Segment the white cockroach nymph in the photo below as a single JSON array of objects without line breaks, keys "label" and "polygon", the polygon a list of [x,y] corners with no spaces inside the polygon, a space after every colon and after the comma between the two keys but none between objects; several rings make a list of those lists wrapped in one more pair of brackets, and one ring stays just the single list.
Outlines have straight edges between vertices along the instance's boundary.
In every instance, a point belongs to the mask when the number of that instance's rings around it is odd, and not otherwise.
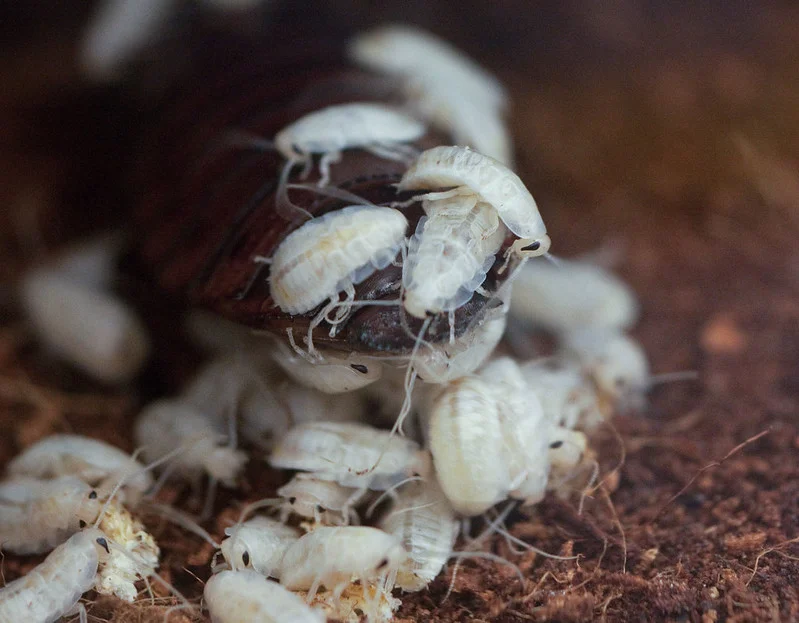
[{"label": "white cockroach nymph", "polygon": [[359,102],[336,105],[312,112],[295,121],[275,135],[274,146],[286,160],[279,182],[277,201],[277,211],[290,220],[298,211],[308,217],[309,213],[291,203],[288,197],[288,180],[290,172],[297,164],[304,164],[306,176],[313,165],[313,154],[322,154],[319,162],[320,178],[316,186],[323,187],[329,183],[330,165],[340,160],[342,151],[355,148],[364,149],[380,157],[395,160],[408,160],[416,151],[407,145],[423,136],[427,130],[424,124],[392,107],[377,103]]},{"label": "white cockroach nymph", "polygon": [[0,540],[5,550],[20,554],[32,554],[45,552],[62,543],[92,523],[109,539],[126,551],[128,555],[116,550],[109,553],[97,576],[95,588],[102,593],[115,595],[127,601],[133,601],[137,593],[134,584],[139,577],[147,577],[158,564],[159,548],[139,521],[135,519],[115,500],[104,502],[98,492],[89,485],[72,476],[63,476],[47,480],[39,480],[24,476],[20,476],[0,484]]},{"label": "white cockroach nymph", "polygon": [[312,422],[292,428],[276,446],[269,457],[269,462],[273,467],[312,472],[316,478],[336,481],[343,486],[358,489],[384,490],[415,472],[424,472],[427,467],[424,456],[415,442],[366,425],[346,422]]},{"label": "white cockroach nymph", "polygon": [[308,590],[308,598],[312,599],[319,587],[324,586],[336,595],[341,593],[353,580],[359,580],[363,586],[373,583],[393,583],[391,578],[407,557],[407,553],[397,537],[372,527],[350,526],[346,527],[320,527],[303,536],[285,551],[281,573],[281,584],[292,590]]},{"label": "white cockroach nymph", "polygon": [[349,285],[356,284],[394,260],[403,243],[408,224],[404,215],[395,209],[356,205],[333,211],[305,223],[282,241],[271,260],[270,289],[273,300],[282,311],[295,315],[308,312],[329,298],[335,297]]},{"label": "white cockroach nymph", "polygon": [[329,177],[329,166],[340,158],[340,152],[346,149],[359,148],[374,152],[378,156],[401,160],[409,152],[398,146],[419,139],[426,131],[424,124],[392,107],[374,102],[357,102],[331,106],[310,113],[295,121],[275,135],[275,148],[291,163],[307,164],[313,154],[322,154],[320,169],[322,178],[318,184],[325,185]]},{"label": "white cockroach nymph", "polygon": [[317,350],[317,358],[312,362],[287,349],[282,343],[273,353],[274,360],[291,379],[300,384],[328,394],[337,394],[355,391],[378,380],[382,375],[382,364],[373,358],[359,356],[353,353],[346,357]]},{"label": "white cockroach nymph", "polygon": [[88,484],[73,476],[63,476],[46,480],[20,476],[0,484],[0,541],[4,550],[19,554],[34,554],[48,551],[80,530],[82,526],[95,522],[102,505],[98,493]]},{"label": "white cockroach nymph", "polygon": [[586,261],[560,260],[555,265],[540,258],[526,263],[516,275],[510,302],[509,314],[523,322],[538,325],[546,329],[560,334],[592,327],[598,330],[624,330],[633,325],[639,314],[639,305],[631,288],[611,273],[598,265]]},{"label": "white cockroach nymph", "polygon": [[546,228],[535,201],[519,177],[499,161],[465,147],[455,146],[439,146],[423,152],[414,162],[397,185],[398,191],[422,190],[431,191],[421,197],[433,201],[464,194],[474,194],[494,208],[505,225],[518,238],[508,250],[521,257],[533,257],[547,254],[551,243]]},{"label": "white cockroach nymph", "polygon": [[45,560],[27,574],[0,588],[0,623],[16,623],[23,621],[42,623],[52,623],[66,615],[80,610],[82,622],[86,620],[86,614],[78,604],[79,598],[94,587],[101,556],[106,553],[100,544],[105,535],[98,529],[94,528],[78,532],[54,549]]},{"label": "white cockroach nymph", "polygon": [[538,503],[544,497],[550,468],[547,449],[550,441],[552,423],[546,418],[538,397],[529,388],[517,363],[509,357],[501,357],[489,362],[478,375],[493,390],[500,417],[500,424],[505,442],[504,454],[508,463],[511,482],[509,496],[523,500],[528,504]]},{"label": "white cockroach nymph", "polygon": [[89,287],[51,269],[41,268],[30,273],[22,280],[21,297],[26,313],[42,343],[56,354],[98,380],[107,383],[123,383],[129,381],[136,375],[148,356],[150,349],[150,342],[144,327],[131,309],[113,295]]},{"label": "white cockroach nymph", "polygon": [[124,489],[128,502],[136,502],[152,484],[152,475],[144,470],[142,464],[123,451],[102,441],[79,435],[57,434],[45,438],[33,444],[10,462],[6,468],[10,477],[27,476],[38,478],[53,478],[61,476],[74,476],[95,487],[105,490],[108,485],[130,474],[131,478],[125,481]]},{"label": "white cockroach nymph", "polygon": [[183,390],[180,399],[217,423],[234,417],[245,438],[260,445],[266,445],[283,434],[292,424],[276,386],[282,382],[282,376],[275,368],[271,359],[245,351],[228,353],[212,360],[201,369]]},{"label": "white cockroach nymph", "polygon": [[292,382],[270,358],[265,362],[246,353],[232,353],[213,360],[199,372],[183,392],[181,399],[215,420],[221,420],[235,416],[241,437],[263,449],[268,449],[293,426],[304,422],[321,420],[334,421],[352,421],[360,419],[364,409],[364,400],[356,393],[329,394]]},{"label": "white cockroach nymph", "polygon": [[508,96],[505,89],[497,79],[448,43],[426,32],[408,25],[387,25],[359,35],[350,42],[349,54],[355,61],[378,71],[406,76],[425,82],[436,81],[452,87],[469,98],[493,109],[502,110],[508,107]]},{"label": "white cockroach nymph", "polygon": [[457,144],[468,145],[512,167],[513,155],[512,142],[502,115],[508,107],[508,96],[499,81],[449,44],[430,34],[409,26],[393,25],[382,27],[359,35],[350,42],[349,55],[355,62],[368,68],[399,78],[408,104],[423,118],[452,135]]},{"label": "white cockroach nymph", "polygon": [[587,455],[588,447],[588,440],[585,434],[579,431],[570,430],[562,427],[555,427],[551,433],[549,443],[548,457],[551,467],[548,484],[548,488],[558,491],[562,491],[563,487],[569,482]]},{"label": "white cockroach nymph", "polygon": [[277,583],[269,580],[257,572],[246,569],[239,571],[224,570],[212,576],[207,582],[204,589],[204,599],[209,611],[213,623],[250,623],[256,621],[260,623],[324,623],[327,619],[322,612],[307,605],[303,599]]},{"label": "white cockroach nymph", "polygon": [[650,368],[645,354],[641,346],[631,337],[618,331],[587,328],[568,333],[563,337],[562,354],[565,358],[578,362],[582,368],[595,385],[600,396],[613,405],[623,409],[644,407],[645,395],[651,385]]},{"label": "white cockroach nymph", "polygon": [[124,237],[117,232],[86,240],[70,246],[57,258],[52,266],[57,273],[75,282],[97,291],[108,291],[112,288],[116,275],[117,268],[116,264],[122,250]]},{"label": "white cockroach nymph", "polygon": [[[332,326],[331,331],[335,332],[336,325],[345,319],[349,313],[355,297],[354,286],[393,261],[404,244],[408,223],[404,215],[397,210],[373,206],[353,205],[312,219],[287,236],[278,247],[271,261],[269,282],[272,299],[281,310],[293,315],[306,313],[328,300],[308,329],[308,350],[313,355],[312,330],[326,319]],[[340,292],[346,293],[346,301],[339,301]],[[337,312],[333,318],[329,317],[333,311]]]},{"label": "white cockroach nymph", "polygon": [[333,481],[316,478],[313,474],[298,473],[287,483],[277,490],[277,495],[283,499],[282,518],[285,522],[291,512],[313,522],[313,525],[348,525],[354,519],[357,524],[357,515],[354,509],[355,504],[364,496],[366,490],[344,487]]},{"label": "white cockroach nymph", "polygon": [[158,563],[158,549],[150,536],[130,516],[111,511],[118,519],[109,521],[104,517],[100,525],[80,530],[55,548],[41,564],[24,576],[8,584],[0,590],[0,622],[34,621],[53,622],[76,609],[81,612],[81,620],[86,621],[85,612],[77,604],[82,594],[92,589],[102,594],[113,595],[128,602],[133,602],[138,592],[135,587],[136,580],[152,575]]},{"label": "white cockroach nymph", "polygon": [[379,527],[389,533],[399,537],[408,554],[408,558],[399,568],[395,585],[405,591],[413,592],[423,590],[441,571],[443,567],[451,556],[459,527],[453,508],[435,480],[427,481],[410,483],[401,488],[393,502],[387,515],[381,520]]},{"label": "white cockroach nymph", "polygon": [[244,522],[230,527],[225,530],[226,537],[220,545],[221,552],[226,562],[232,570],[253,569],[264,576],[279,577],[284,553],[288,547],[302,535],[298,529],[286,525],[279,521],[262,516],[256,516]]},{"label": "white cockroach nymph", "polygon": [[164,27],[175,8],[174,0],[107,0],[99,5],[84,36],[81,46],[80,57],[83,72],[91,79],[100,82],[109,82],[119,77],[123,69],[138,53],[155,39]]},{"label": "white cockroach nymph", "polygon": [[187,478],[196,486],[205,473],[229,486],[233,486],[247,459],[247,454],[230,446],[229,429],[223,420],[214,418],[200,411],[190,404],[176,400],[160,400],[150,404],[137,418],[134,428],[134,436],[146,460],[153,461],[165,456],[177,448],[185,449],[175,457],[165,469]]},{"label": "white cockroach nymph", "polygon": [[[181,5],[178,0],[104,0],[99,3],[84,34],[79,56],[82,71],[86,78],[96,82],[110,82],[118,80],[124,76],[128,65],[144,50],[159,38],[169,26],[171,17],[180,11]],[[201,9],[234,14],[272,4],[263,0],[201,0]]]},{"label": "white cockroach nymph", "polygon": [[422,202],[427,216],[420,219],[415,235],[411,238],[403,268],[403,306],[408,313],[418,318],[446,311],[453,311],[465,304],[485,279],[505,238],[506,230],[499,220],[495,209],[472,194],[431,201],[426,200]]},{"label": "white cockroach nymph", "polygon": [[463,377],[448,384],[432,402],[429,414],[428,443],[440,485],[455,510],[465,516],[479,515],[508,496],[511,483],[511,476],[506,458],[505,437],[501,426],[499,410],[494,394],[488,384],[476,377]]},{"label": "white cockroach nymph", "polygon": [[574,429],[592,430],[605,419],[596,390],[579,366],[573,363],[549,359],[532,360],[521,365],[521,370],[529,388],[539,399],[547,419],[554,425]]}]

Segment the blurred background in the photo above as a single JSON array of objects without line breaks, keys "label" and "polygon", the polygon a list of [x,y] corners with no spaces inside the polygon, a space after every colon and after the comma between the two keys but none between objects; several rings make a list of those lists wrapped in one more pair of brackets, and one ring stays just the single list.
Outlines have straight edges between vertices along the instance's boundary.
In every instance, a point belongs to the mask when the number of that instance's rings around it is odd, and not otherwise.
[{"label": "blurred background", "polygon": [[[596,445],[605,471],[616,465],[622,438],[627,460],[613,496],[615,511],[594,507],[585,558],[615,572],[629,567],[647,579],[669,578],[669,602],[657,584],[626,585],[615,576],[570,575],[572,585],[585,581],[591,602],[571,620],[582,620],[580,612],[612,614],[611,620],[637,620],[636,608],[653,608],[652,621],[671,615],[706,621],[743,612],[741,620],[788,620],[799,615],[794,562],[771,556],[769,573],[751,574],[755,551],[739,548],[729,535],[762,534],[756,546],[794,537],[799,526],[796,412],[799,407],[799,245],[799,4],[791,2],[621,0],[503,1],[378,1],[332,0],[328,2],[272,2],[259,19],[283,19],[297,31],[341,36],[388,20],[418,24],[451,41],[502,79],[513,96],[511,127],[517,150],[519,173],[536,198],[553,239],[553,252],[565,256],[600,252],[640,295],[644,314],[635,332],[649,354],[654,372],[697,370],[701,382],[656,389],[646,418],[622,416],[615,421],[620,437],[608,433]],[[127,203],[124,191],[125,162],[138,129],[137,107],[122,87],[90,85],[82,78],[76,60],[80,39],[95,3],[82,1],[0,3],[0,373],[15,377],[13,287],[23,267],[42,258],[63,239],[123,220]],[[37,406],[0,379],[0,400],[17,411],[2,411],[0,443],[0,463],[23,441],[42,432],[18,425]],[[696,489],[661,516],[656,510],[706,463],[767,428],[772,432],[750,449],[755,456],[739,456],[697,480]],[[130,446],[122,420],[132,408],[127,396],[118,395],[116,423],[104,432],[96,426],[110,417],[66,415],[70,427]],[[557,501],[540,507],[552,525],[565,525],[552,544],[579,524]],[[624,559],[614,539],[606,557],[594,529],[614,535],[617,524],[625,526]],[[185,5],[173,32],[202,19],[198,5]],[[726,602],[706,604],[705,586],[717,585]],[[252,21],[231,19],[230,26],[253,36]],[[659,557],[650,574],[645,555],[655,548]],[[474,603],[474,612],[490,612],[494,605]],[[545,609],[549,597],[529,601]]]},{"label": "blurred background", "polygon": [[[271,2],[261,18],[290,21],[298,29],[327,34],[352,32],[385,21],[405,21],[422,25],[451,41],[498,74],[512,91],[514,104],[512,124],[519,155],[519,166],[555,229],[572,207],[583,213],[603,210],[604,205],[622,203],[636,210],[691,208],[701,223],[718,235],[732,235],[728,204],[745,183],[770,204],[790,202],[797,182],[786,184],[799,128],[796,103],[799,92],[795,27],[799,22],[799,8],[791,2],[697,2],[684,5],[644,0],[537,2],[361,2],[345,0],[334,2]],[[129,143],[131,101],[112,89],[91,87],[82,79],[76,60],[80,39],[95,3],[72,1],[53,3],[32,0],[0,6],[0,38],[3,61],[0,70],[0,202],[18,221],[2,228],[3,248],[19,247],[20,236],[50,236],[49,230],[35,234],[27,206],[32,202],[58,202],[65,196],[85,208],[62,225],[78,226],[82,214],[100,215],[102,204],[123,202],[108,187],[120,159],[108,157]],[[627,211],[612,208],[596,222],[598,237],[612,233]],[[200,10],[188,3],[175,24],[189,24]],[[764,162],[775,164],[780,183],[763,179]],[[569,252],[570,240],[558,240],[559,251]],[[1,274],[13,272],[13,266],[4,265]]]}]

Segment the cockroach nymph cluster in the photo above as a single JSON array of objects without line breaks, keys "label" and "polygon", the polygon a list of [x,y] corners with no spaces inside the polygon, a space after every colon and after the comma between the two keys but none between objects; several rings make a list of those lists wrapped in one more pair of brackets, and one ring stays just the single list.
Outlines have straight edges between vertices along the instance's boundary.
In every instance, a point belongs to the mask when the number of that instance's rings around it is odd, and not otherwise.
[{"label": "cockroach nymph cluster", "polygon": [[[110,288],[119,255],[127,249],[165,292],[182,294],[191,309],[181,329],[212,356],[183,391],[147,404],[134,422],[135,456],[91,438],[59,434],[37,442],[12,461],[0,486],[0,544],[12,554],[51,553],[32,573],[0,588],[0,621],[53,621],[74,611],[87,621],[80,598],[91,589],[132,602],[143,583],[158,582],[159,547],[135,515],[154,512],[207,540],[217,550],[200,604],[173,590],[181,609],[208,610],[213,621],[262,621],[391,621],[404,592],[424,590],[450,562],[470,557],[497,558],[478,547],[488,532],[535,552],[535,546],[509,534],[504,523],[514,505],[535,505],[549,494],[569,496],[590,487],[597,470],[588,435],[617,410],[641,405],[652,380],[642,348],[624,332],[637,320],[638,304],[629,288],[597,263],[551,257],[546,225],[531,194],[513,169],[511,141],[503,122],[509,99],[498,81],[446,43],[414,28],[394,25],[355,35],[336,57],[264,59],[279,89],[263,89],[258,112],[247,101],[223,105],[215,97],[265,73],[262,68],[231,69],[215,83],[196,86],[215,113],[185,141],[196,114],[176,107],[149,136],[164,161],[143,160],[138,172],[147,179],[133,218],[147,235],[136,240],[111,237],[75,249],[24,277],[20,298],[42,344],[101,383],[131,383],[156,347],[142,318]],[[216,488],[239,489],[247,461],[265,461],[292,476],[268,500],[239,499],[238,516],[219,542],[201,526],[218,511]],[[145,38],[117,24],[112,1],[87,46],[86,64],[101,75],[111,75]],[[504,354],[534,325],[556,337],[556,354],[523,361]],[[155,501],[165,481],[183,481],[206,496],[199,516]],[[481,516],[489,526],[487,533],[472,539],[468,521]]]}]

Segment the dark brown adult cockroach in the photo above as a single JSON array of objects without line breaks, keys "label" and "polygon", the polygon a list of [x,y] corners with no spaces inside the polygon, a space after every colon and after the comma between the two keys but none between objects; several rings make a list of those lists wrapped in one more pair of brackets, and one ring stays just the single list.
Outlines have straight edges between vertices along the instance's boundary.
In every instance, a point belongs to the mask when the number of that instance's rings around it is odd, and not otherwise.
[{"label": "dark brown adult cockroach", "polygon": [[[137,261],[162,289],[185,298],[188,304],[206,308],[243,325],[285,337],[290,327],[294,335],[304,335],[321,307],[293,316],[277,308],[269,292],[269,265],[255,261],[260,257],[271,258],[278,245],[303,222],[278,214],[280,176],[286,162],[281,152],[264,145],[293,122],[319,109],[353,102],[386,103],[402,108],[405,100],[396,79],[356,68],[345,56],[346,36],[332,42],[309,39],[305,44],[275,24],[259,38],[216,34],[190,50],[177,78],[161,90],[136,155],[134,182],[136,201],[133,218]],[[295,188],[291,190],[291,203],[315,217],[354,203],[331,195],[337,188],[377,205],[389,205],[413,196],[395,189],[408,164],[385,158],[364,149],[346,149],[331,170],[328,184],[318,192]],[[361,305],[355,308],[332,336],[326,321],[313,330],[313,343],[325,348],[388,355],[409,353],[424,321],[403,313],[402,305]],[[355,287],[355,301],[398,301],[402,282],[402,267],[391,263]],[[495,264],[481,290],[454,313],[454,336],[462,335],[490,308],[499,304],[490,294],[502,284]],[[424,338],[434,343],[450,339],[450,318],[443,314],[431,318]],[[425,134],[407,145],[419,151],[452,142],[451,136],[428,127]],[[402,209],[413,232],[423,211],[418,203]],[[320,178],[318,165],[302,183],[313,186]],[[300,170],[293,170],[288,182],[300,182]]]}]

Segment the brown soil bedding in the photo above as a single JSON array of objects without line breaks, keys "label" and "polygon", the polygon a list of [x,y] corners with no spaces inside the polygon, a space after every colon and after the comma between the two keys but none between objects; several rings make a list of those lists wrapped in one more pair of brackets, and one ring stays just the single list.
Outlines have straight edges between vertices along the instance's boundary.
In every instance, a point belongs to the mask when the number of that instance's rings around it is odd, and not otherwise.
[{"label": "brown soil bedding", "polygon": [[[397,619],[409,621],[799,621],[799,284],[799,251],[793,240],[799,232],[799,71],[795,65],[799,11],[773,3],[746,19],[729,8],[717,14],[674,15],[675,32],[660,31],[647,3],[616,2],[615,20],[588,11],[589,3],[572,2],[551,14],[527,16],[520,21],[539,24],[549,17],[574,40],[560,49],[547,39],[529,65],[506,66],[502,59],[522,55],[516,24],[495,40],[508,43],[481,56],[499,70],[513,91],[520,172],[539,202],[557,253],[567,256],[594,251],[604,243],[620,242],[624,249],[616,269],[639,293],[644,315],[633,333],[645,346],[655,373],[696,369],[700,380],[654,387],[647,412],[619,415],[593,438],[603,484],[584,499],[550,500],[510,516],[511,532],[546,551],[579,558],[565,562],[512,552],[500,537],[487,547],[519,565],[526,578],[522,589],[511,569],[486,561],[464,561],[449,599],[444,601],[453,565],[422,593],[405,596]],[[25,216],[32,207],[52,204],[69,168],[57,155],[27,148],[27,111],[74,78],[66,71],[38,80],[36,69],[70,48],[53,44],[22,48],[0,79],[18,87],[19,101],[2,97],[0,118],[10,137],[0,151],[0,466],[32,440],[54,431],[85,433],[132,450],[131,422],[142,396],[153,393],[155,384],[128,391],[103,390],[47,358],[34,342],[13,307],[13,278],[40,253],[30,251],[37,230]],[[147,521],[163,550],[162,573],[189,598],[199,598],[213,552],[209,545],[153,517]],[[284,477],[253,460],[241,491],[219,495],[216,521],[207,526],[217,539],[239,500],[269,496]],[[132,607],[104,597],[90,607],[90,616],[124,623],[162,621],[166,601],[154,605],[144,596]],[[479,53],[476,31],[459,9],[459,20],[446,26],[473,53]],[[29,570],[39,559],[5,556],[1,565],[6,582]],[[184,491],[168,488],[160,497],[192,511],[198,508]],[[714,17],[741,30],[740,37],[720,35]],[[156,368],[147,378],[162,388],[171,376]],[[476,12],[474,20],[496,25],[497,15]],[[184,360],[181,373],[196,364]]]}]

